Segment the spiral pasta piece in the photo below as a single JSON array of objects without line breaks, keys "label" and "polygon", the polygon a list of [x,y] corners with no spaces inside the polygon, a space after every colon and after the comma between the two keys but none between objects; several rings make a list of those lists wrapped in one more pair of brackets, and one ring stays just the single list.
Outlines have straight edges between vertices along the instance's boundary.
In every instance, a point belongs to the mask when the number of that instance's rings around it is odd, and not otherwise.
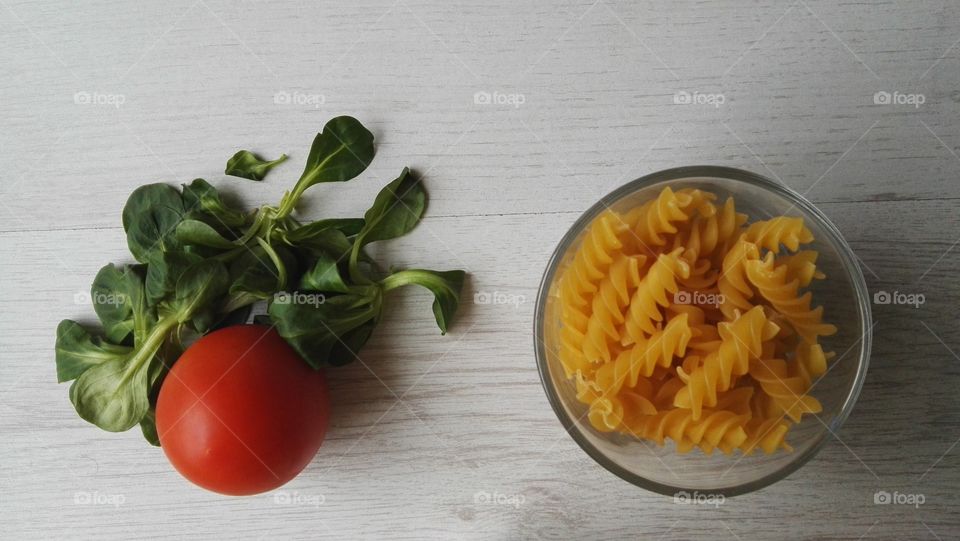
[{"label": "spiral pasta piece", "polygon": [[629,256],[619,255],[610,267],[609,273],[601,282],[592,304],[592,312],[588,320],[583,347],[583,352],[589,362],[610,361],[610,342],[618,343],[621,338],[618,328],[624,321],[624,309],[628,304],[633,293],[641,281],[639,270],[641,263],[645,260],[645,256]]},{"label": "spiral pasta piece", "polygon": [[588,320],[587,316],[581,311],[572,310],[561,316],[562,326],[559,333],[560,339],[558,355],[566,376],[569,377],[589,367],[590,364],[583,352],[583,344],[585,343]]},{"label": "spiral pasta piece", "polygon": [[690,411],[681,409],[674,409],[634,418],[627,428],[639,436],[652,440],[660,445],[668,438],[677,443],[678,451],[685,452],[698,445],[707,453],[725,442],[734,448],[747,441],[747,434],[743,428],[746,420],[743,416],[727,411],[705,411],[701,419],[694,419]]},{"label": "spiral pasta piece", "polygon": [[754,294],[746,275],[746,263],[760,258],[759,249],[755,244],[745,241],[738,241],[729,251],[723,259],[722,270],[717,282],[718,290],[722,296],[720,310],[728,320],[733,319],[737,310],[742,311],[750,310],[753,306],[750,300]]},{"label": "spiral pasta piece", "polygon": [[761,307],[755,307],[730,324],[724,324],[719,328],[722,342],[717,350],[705,358],[701,367],[690,374],[678,369],[678,374],[686,383],[686,387],[676,395],[674,406],[692,410],[693,418],[698,420],[704,405],[714,407],[717,402],[717,392],[729,389],[732,383],[732,377],[748,373],[750,359],[761,354],[762,342],[775,336],[780,329],[767,320]]},{"label": "spiral pasta piece", "polygon": [[583,352],[583,345],[586,339],[588,323],[592,312],[592,300],[613,261],[615,255],[623,246],[622,237],[629,234],[629,229],[625,222],[612,210],[608,210],[603,213],[591,224],[569,266],[560,277],[558,287],[558,302],[561,321],[559,357],[567,377],[584,368],[589,364]]},{"label": "spiral pasta piece", "polygon": [[751,224],[743,234],[743,240],[750,242],[774,253],[779,253],[781,245],[785,246],[790,252],[798,251],[800,244],[812,242],[813,238],[811,231],[807,229],[802,218],[781,216]]},{"label": "spiral pasta piece", "polygon": [[680,279],[680,282],[685,288],[700,292],[705,293],[716,285],[719,275],[719,270],[713,268],[709,260],[702,259],[698,260],[690,260],[684,255],[683,257],[688,263],[690,267],[690,272],[687,278]]},{"label": "spiral pasta piece", "polygon": [[789,376],[786,362],[779,359],[766,359],[758,358],[751,362],[749,373],[771,400],[776,409],[775,415],[785,415],[795,422],[800,422],[803,413],[818,413],[823,410],[821,404],[814,398],[806,394],[809,381],[805,382],[803,377],[793,377]]},{"label": "spiral pasta piece", "polygon": [[682,357],[692,334],[686,313],[672,319],[662,330],[655,333],[648,339],[642,339],[630,348],[621,352],[615,360],[598,368],[595,374],[595,383],[607,394],[617,393],[623,386],[630,388],[636,386],[639,378],[652,376],[655,366],[670,367],[675,356]]},{"label": "spiral pasta piece", "polygon": [[800,336],[809,343],[816,343],[819,336],[829,336],[836,332],[836,327],[822,322],[822,307],[810,308],[812,297],[810,292],[799,294],[799,280],[788,281],[787,267],[774,268],[774,259],[771,254],[763,260],[753,260],[745,263],[746,273],[749,280],[759,291],[762,296],[769,301],[774,308],[788,320]]},{"label": "spiral pasta piece", "polygon": [[717,254],[722,255],[727,252],[732,244],[740,235],[740,228],[747,221],[747,216],[736,212],[734,199],[729,197],[719,209],[709,204],[713,212],[709,214],[697,214],[690,222],[689,228],[680,232],[674,236],[673,248],[683,247],[686,251],[684,255],[691,263],[698,259],[709,259],[710,266],[719,267],[722,260],[718,261],[712,260]]},{"label": "spiral pasta piece", "polygon": [[623,345],[628,345],[639,342],[645,336],[649,336],[656,332],[655,322],[664,320],[659,308],[668,306],[671,302],[668,294],[675,294],[679,290],[677,280],[689,277],[689,266],[680,256],[679,250],[667,254],[661,254],[650,268],[633,295],[624,323],[625,335]]},{"label": "spiral pasta piece", "polygon": [[628,230],[628,226],[618,214],[608,208],[590,226],[569,268],[563,275],[560,282],[561,297],[574,306],[587,306],[597,289],[597,285],[607,273],[616,253],[623,247],[622,238]]},{"label": "spiral pasta piece", "polygon": [[789,451],[793,449],[786,443],[785,438],[790,427],[789,423],[778,418],[764,419],[753,419],[746,424],[745,429],[747,436],[746,440],[739,447],[747,455],[752,454],[756,448],[760,448],[767,454],[771,454],[782,448]]},{"label": "spiral pasta piece", "polygon": [[675,193],[669,188],[665,188],[657,198],[643,206],[637,221],[636,235],[641,245],[649,250],[666,244],[665,234],[675,234],[678,230],[674,222],[686,221],[689,217],[688,213],[683,210],[693,202],[692,195],[685,193]]},{"label": "spiral pasta piece", "polygon": [[681,203],[681,207],[689,217],[694,212],[704,217],[711,217],[715,215],[717,210],[713,203],[716,199],[716,195],[707,191],[694,188],[684,188],[677,191],[677,195],[690,197],[687,201]]},{"label": "spiral pasta piece", "polygon": [[810,250],[803,250],[794,254],[784,255],[775,262],[777,267],[786,267],[786,281],[790,282],[794,280],[798,281],[800,287],[806,287],[815,279],[824,279],[825,275],[816,268],[816,261],[819,255],[816,251]]}]

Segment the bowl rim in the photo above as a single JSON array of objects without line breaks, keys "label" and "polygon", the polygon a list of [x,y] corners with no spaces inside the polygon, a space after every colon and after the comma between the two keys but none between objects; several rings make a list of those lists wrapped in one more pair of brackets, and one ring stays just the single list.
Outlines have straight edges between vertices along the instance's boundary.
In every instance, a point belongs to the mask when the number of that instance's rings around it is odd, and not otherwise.
[{"label": "bowl rim", "polygon": [[[651,173],[624,184],[608,193],[582,213],[559,241],[550,258],[541,279],[535,308],[533,333],[535,354],[540,380],[552,408],[566,431],[583,450],[601,466],[629,483],[666,496],[674,496],[683,492],[695,492],[715,494],[731,497],[759,490],[787,477],[809,461],[826,443],[828,435],[839,429],[850,414],[861,392],[869,363],[872,341],[872,322],[869,291],[855,254],[838,229],[820,210],[800,194],[785,185],[753,172],[725,166],[695,165],[671,168]],[[701,490],[697,487],[664,484],[639,475],[615,463],[589,441],[566,411],[557,390],[552,386],[543,337],[544,316],[549,288],[557,272],[559,263],[574,240],[596,216],[624,197],[647,186],[668,181],[677,181],[699,177],[710,177],[743,182],[771,191],[781,196],[815,219],[839,254],[855,291],[861,332],[861,352],[857,364],[857,373],[838,414],[820,435],[815,443],[781,468],[758,479],[719,489]]]}]

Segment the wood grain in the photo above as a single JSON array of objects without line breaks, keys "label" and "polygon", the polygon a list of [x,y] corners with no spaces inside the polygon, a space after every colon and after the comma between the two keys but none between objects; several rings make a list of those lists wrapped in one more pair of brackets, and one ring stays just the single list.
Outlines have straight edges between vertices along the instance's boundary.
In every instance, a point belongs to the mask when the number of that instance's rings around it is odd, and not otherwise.
[{"label": "wood grain", "polygon": [[[0,1],[0,171],[0,519],[7,539],[137,538],[644,539],[946,539],[960,537],[960,397],[957,267],[960,263],[960,5],[951,1],[836,3],[823,0],[617,3],[609,0],[523,4],[498,0],[480,5],[417,0],[312,3],[188,0],[143,5],[106,0],[81,4]],[[811,199],[837,224],[860,258],[871,290],[924,293],[922,307],[875,306],[874,356],[858,406],[836,437],[804,468],[767,489],[711,507],[683,505],[628,485],[592,462],[564,432],[545,399],[535,367],[530,332],[537,285],[553,246],[581,212],[612,188],[651,171],[696,162],[741,167],[778,179]],[[372,126],[379,143],[377,160],[363,179],[310,191],[305,215],[357,216],[404,164],[423,172],[431,197],[427,219],[411,236],[376,248],[392,264],[469,270],[464,311],[449,336],[438,336],[424,293],[402,292],[360,362],[331,374],[336,415],[329,439],[312,465],[279,494],[232,500],[188,486],[137,433],[107,434],[78,420],[54,374],[53,329],[62,317],[92,319],[92,309],[73,301],[106,261],[128,261],[119,214],[127,194],[141,183],[206,178],[247,204],[276,202],[297,175],[312,135],[330,116],[347,113]],[[261,184],[226,178],[221,167],[237,148],[293,156]],[[877,490],[925,495],[923,506],[874,505]],[[476,291],[522,295],[519,306],[472,304]],[[876,105],[874,93],[923,94],[923,105]],[[677,92],[723,95],[722,105],[676,105]],[[474,103],[476,92],[523,96],[520,106]],[[123,96],[120,106],[82,103],[86,95]],[[77,495],[112,504],[77,504]],[[279,92],[302,104],[274,103]]]}]

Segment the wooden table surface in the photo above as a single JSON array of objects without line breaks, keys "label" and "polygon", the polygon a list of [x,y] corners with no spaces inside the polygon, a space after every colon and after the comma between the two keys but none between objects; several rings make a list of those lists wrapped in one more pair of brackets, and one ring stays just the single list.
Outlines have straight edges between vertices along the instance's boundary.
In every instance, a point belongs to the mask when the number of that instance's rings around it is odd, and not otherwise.
[{"label": "wooden table surface", "polygon": [[[902,2],[744,1],[471,3],[422,0],[307,2],[189,0],[149,3],[0,0],[0,511],[1,537],[9,539],[110,538],[669,539],[947,539],[960,537],[960,347],[958,265],[960,261],[960,4],[952,0]],[[844,427],[810,463],[777,484],[718,506],[684,505],[627,484],[594,463],[564,432],[540,388],[530,332],[538,282],[552,249],[577,216],[606,192],[640,175],[688,163],[740,167],[778,179],[809,198],[835,222],[860,257],[870,290],[924,294],[923,306],[875,305],[874,355],[859,403]],[[182,183],[201,176],[251,205],[277,201],[297,176],[313,135],[331,116],[353,114],[374,130],[379,157],[360,180],[311,190],[303,211],[309,217],[358,215],[404,164],[421,170],[432,199],[426,219],[413,235],[376,249],[392,264],[469,270],[461,316],[446,338],[437,333],[426,294],[404,292],[358,363],[331,374],[335,418],[326,443],[307,470],[276,495],[224,498],[189,486],[138,433],[108,434],[78,419],[54,374],[54,329],[60,318],[91,319],[92,311],[81,297],[104,262],[129,262],[119,212],[130,190],[147,182]],[[227,178],[222,173],[225,160],[239,148],[293,157],[261,184]],[[924,496],[922,505],[874,504],[879,490]],[[476,293],[515,295],[516,304],[475,304]]]}]

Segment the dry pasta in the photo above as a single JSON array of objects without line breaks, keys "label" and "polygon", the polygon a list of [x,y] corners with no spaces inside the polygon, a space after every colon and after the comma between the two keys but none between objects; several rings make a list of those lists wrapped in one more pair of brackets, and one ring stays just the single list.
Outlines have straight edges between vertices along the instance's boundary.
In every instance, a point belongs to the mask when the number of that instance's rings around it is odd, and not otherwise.
[{"label": "dry pasta", "polygon": [[680,453],[696,448],[705,453],[792,450],[786,440],[791,426],[823,408],[809,392],[825,371],[834,353],[825,352],[819,340],[836,332],[836,327],[822,321],[822,307],[812,307],[812,294],[803,289],[824,276],[817,266],[817,251],[800,248],[814,239],[802,218],[783,216],[748,224],[748,216],[738,212],[732,196],[720,204],[714,194],[703,190],[664,188],[656,198],[622,214],[607,209],[588,227],[581,244],[559,278],[556,301],[560,312],[559,358],[566,375],[575,382],[577,399],[586,405],[588,422],[598,431],[619,432],[662,445],[671,440]]}]

